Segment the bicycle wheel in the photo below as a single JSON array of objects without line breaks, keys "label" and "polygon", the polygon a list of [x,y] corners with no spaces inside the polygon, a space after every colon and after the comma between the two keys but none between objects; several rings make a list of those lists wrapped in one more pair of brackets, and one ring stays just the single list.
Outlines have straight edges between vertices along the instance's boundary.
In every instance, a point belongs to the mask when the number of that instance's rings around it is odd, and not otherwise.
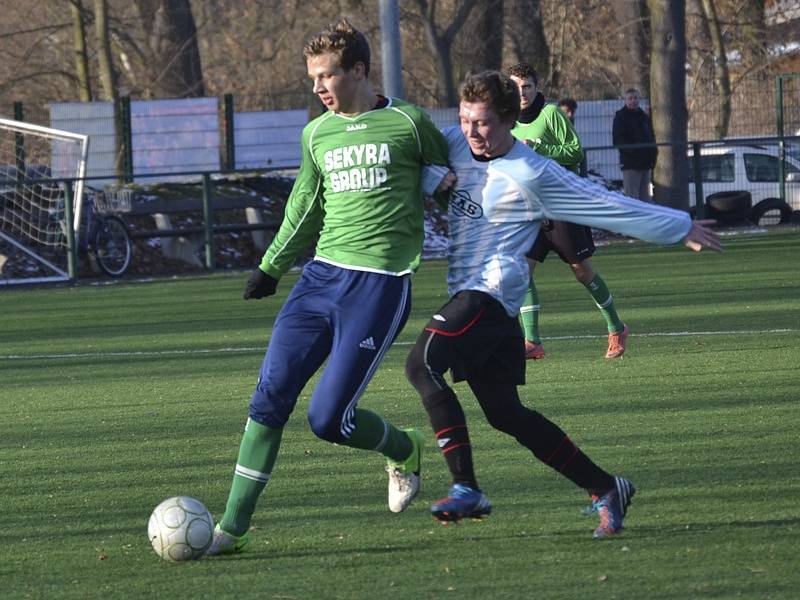
[{"label": "bicycle wheel", "polygon": [[112,277],[119,277],[126,271],[130,264],[132,258],[133,248],[131,237],[125,224],[120,218],[113,216],[99,217],[92,238],[92,250],[102,271]]}]

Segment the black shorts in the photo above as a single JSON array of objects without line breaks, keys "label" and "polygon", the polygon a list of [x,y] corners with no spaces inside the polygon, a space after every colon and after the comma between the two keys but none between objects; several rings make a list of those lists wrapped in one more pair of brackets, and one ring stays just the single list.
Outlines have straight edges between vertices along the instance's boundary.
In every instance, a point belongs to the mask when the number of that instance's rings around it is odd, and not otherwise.
[{"label": "black shorts", "polygon": [[542,263],[551,250],[557,253],[561,260],[569,264],[574,264],[584,261],[593,255],[595,251],[595,246],[593,241],[590,227],[562,221],[544,221],[532,249],[526,253],[527,257]]},{"label": "black shorts", "polygon": [[437,353],[445,353],[445,362],[449,366],[454,383],[476,377],[523,385],[525,380],[524,337],[517,317],[510,317],[500,303],[486,293],[474,291],[462,291],[453,296],[433,317],[425,327],[425,331],[437,334],[431,342]]}]

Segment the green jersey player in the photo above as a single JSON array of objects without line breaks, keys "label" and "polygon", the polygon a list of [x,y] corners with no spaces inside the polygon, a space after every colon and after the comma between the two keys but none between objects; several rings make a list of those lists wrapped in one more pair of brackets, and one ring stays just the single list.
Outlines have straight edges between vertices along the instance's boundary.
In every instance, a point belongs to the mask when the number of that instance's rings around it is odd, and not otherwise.
[{"label": "green jersey player", "polygon": [[[525,357],[534,360],[544,358],[545,354],[540,334],[538,319],[540,308],[538,293],[533,276],[536,262],[543,262],[551,250],[555,251],[562,260],[569,265],[577,281],[586,288],[606,321],[608,332],[608,346],[605,357],[609,359],[619,357],[624,353],[629,330],[619,317],[611,294],[604,280],[594,268],[591,259],[595,251],[590,227],[564,221],[550,220],[544,224],[527,255],[531,276],[521,311],[521,315],[525,337]],[[545,105],[544,97],[538,90],[538,77],[534,69],[525,62],[509,67],[507,73],[518,87],[520,98],[520,115],[511,133],[516,138],[525,142],[539,154],[552,159],[565,168],[577,173],[584,154],[577,132],[567,116],[554,105]]]},{"label": "green jersey player", "polygon": [[307,415],[313,433],[329,442],[380,452],[388,461],[390,511],[401,512],[418,491],[422,433],[416,430],[400,430],[373,412],[357,407],[358,400],[391,344],[404,325],[410,309],[410,274],[419,263],[423,238],[422,166],[447,164],[447,146],[440,132],[421,110],[405,102],[375,95],[369,82],[370,52],[366,38],[344,19],[330,25],[307,42],[303,52],[314,91],[329,111],[310,122],[302,133],[302,162],[280,229],[247,284],[244,299],[273,295],[280,278],[318,234],[315,258],[307,264],[277,318],[252,399],[224,515],[217,526],[209,555],[242,551],[248,541],[247,533],[257,500],[271,476],[284,427],[305,384],[327,359],[327,364],[312,395]]}]

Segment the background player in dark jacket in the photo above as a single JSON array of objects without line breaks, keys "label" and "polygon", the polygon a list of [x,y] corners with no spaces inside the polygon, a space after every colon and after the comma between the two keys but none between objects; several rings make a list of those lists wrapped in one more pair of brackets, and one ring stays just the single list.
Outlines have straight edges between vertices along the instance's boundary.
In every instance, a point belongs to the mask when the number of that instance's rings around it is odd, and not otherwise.
[{"label": "background player in dark jacket", "polygon": [[[527,254],[531,278],[521,311],[525,340],[525,354],[527,359],[538,360],[545,356],[539,328],[540,303],[534,277],[535,262],[543,262],[551,250],[556,252],[563,262],[569,265],[575,277],[588,291],[606,321],[608,333],[608,345],[605,358],[617,358],[625,352],[629,330],[619,317],[611,294],[604,280],[595,270],[590,259],[595,250],[590,227],[557,220],[550,220],[543,225],[533,246]],[[509,67],[507,73],[518,86],[520,98],[520,115],[511,135],[528,144],[538,153],[554,160],[564,167],[577,174],[584,155],[580,141],[574,127],[563,111],[553,105],[546,105],[543,96],[538,90],[538,78],[534,69],[525,62]]]},{"label": "background player in dark jacket", "polygon": [[[612,135],[614,146],[630,144],[655,143],[655,138],[650,117],[639,105],[640,101],[640,94],[638,90],[631,88],[625,92],[624,99],[625,105],[615,113]],[[623,187],[626,195],[646,201],[651,201],[650,186],[652,171],[656,163],[657,146],[636,148],[619,148],[620,163],[623,175]]]}]

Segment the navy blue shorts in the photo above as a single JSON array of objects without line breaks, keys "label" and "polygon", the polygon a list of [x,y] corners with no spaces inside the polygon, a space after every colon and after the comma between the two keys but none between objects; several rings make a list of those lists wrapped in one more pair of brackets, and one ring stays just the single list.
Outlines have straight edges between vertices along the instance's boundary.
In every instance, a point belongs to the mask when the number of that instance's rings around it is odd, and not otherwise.
[{"label": "navy blue shorts", "polygon": [[308,263],[277,317],[261,369],[258,383],[250,404],[250,417],[257,422],[272,428],[282,427],[287,421],[303,388],[327,358],[328,362],[312,395],[308,411],[308,419],[314,434],[328,441],[341,442],[349,438],[355,427],[354,420],[356,404],[386,353],[406,322],[410,309],[410,276],[396,276],[346,269],[315,260]]}]

